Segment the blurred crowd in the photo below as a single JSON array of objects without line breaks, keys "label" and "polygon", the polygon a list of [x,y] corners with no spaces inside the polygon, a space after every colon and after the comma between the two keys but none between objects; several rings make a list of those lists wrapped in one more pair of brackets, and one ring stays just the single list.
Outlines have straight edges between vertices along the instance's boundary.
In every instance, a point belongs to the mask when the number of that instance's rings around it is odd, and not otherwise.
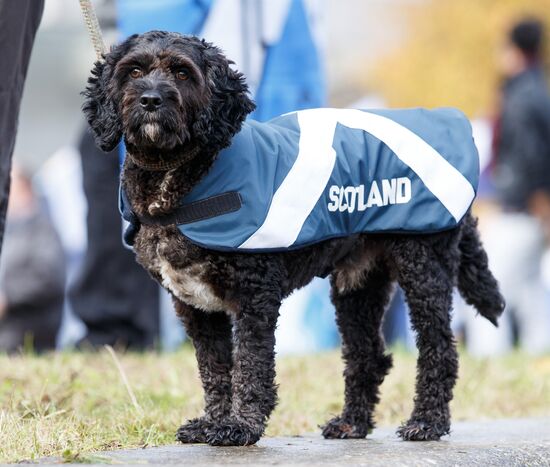
[{"label": "blurred crowd", "polygon": [[[124,152],[122,147],[106,155],[97,149],[83,123],[72,147],[62,146],[32,176],[16,161],[11,172],[11,188],[0,265],[0,351],[43,350],[71,347],[93,349],[108,344],[136,350],[175,348],[185,340],[166,293],[135,263],[133,253],[122,246],[121,235],[123,224],[117,209],[118,176]],[[492,268],[508,304],[498,329],[475,316],[475,312],[456,296],[453,326],[457,336],[471,353],[481,356],[505,353],[517,347],[534,354],[550,352],[550,97],[544,64],[545,30],[541,17],[522,17],[503,30],[500,49],[494,51],[501,84],[494,91],[494,115],[473,120],[474,135],[480,154],[482,174],[478,199],[473,210],[479,215],[482,235]],[[149,0],[121,0],[96,3],[105,35],[117,39],[156,28],[203,36],[220,46],[246,76],[258,108],[250,118],[264,121],[289,111],[332,105],[325,72],[332,62],[326,58],[322,23],[324,4],[322,0],[241,1],[237,0],[174,0],[169,2]],[[327,280],[316,279],[310,286],[293,294],[283,305],[277,336],[277,349],[280,353],[320,351],[340,345]],[[414,349],[414,339],[403,294],[397,289],[386,317],[383,331],[387,342]],[[23,17],[21,11],[35,8],[39,19],[42,1],[22,0],[18,2],[0,2],[0,29],[9,22],[22,30],[19,39],[29,50],[37,24],[36,17]],[[351,107],[383,106],[383,95],[347,103]],[[11,155],[14,143],[8,144],[0,117],[0,146]],[[0,31],[0,58],[8,47]],[[3,90],[1,80],[9,78],[0,74],[0,100]]]}]

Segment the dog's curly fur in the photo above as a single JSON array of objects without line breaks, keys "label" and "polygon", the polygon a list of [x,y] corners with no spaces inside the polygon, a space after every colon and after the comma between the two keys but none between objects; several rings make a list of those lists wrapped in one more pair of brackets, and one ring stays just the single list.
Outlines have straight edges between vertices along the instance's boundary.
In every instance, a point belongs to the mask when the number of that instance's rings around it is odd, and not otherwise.
[{"label": "dog's curly fur", "polygon": [[[364,438],[374,426],[373,412],[379,399],[379,387],[392,364],[391,356],[386,354],[380,328],[395,281],[405,290],[419,352],[413,415],[397,431],[404,440],[436,440],[450,431],[449,403],[457,376],[458,361],[450,321],[452,289],[456,284],[466,300],[495,325],[505,304],[488,266],[473,217],[469,212],[457,228],[441,233],[421,235],[358,235],[348,238],[330,240],[292,252],[245,254],[213,251],[196,246],[184,238],[175,226],[142,225],[137,233],[134,246],[138,261],[173,294],[176,310],[194,344],[205,395],[205,416],[190,421],[178,429],[177,438],[184,443],[205,442],[214,445],[245,445],[257,442],[277,401],[275,381],[274,336],[281,301],[294,290],[307,284],[315,276],[331,271],[332,292],[345,362],[345,402],[342,414],[327,422],[322,431],[326,438]],[[112,150],[123,136],[128,152],[121,181],[134,211],[142,216],[170,213],[208,170],[221,149],[228,146],[246,116],[255,108],[242,75],[234,70],[219,49],[202,40],[173,33],[155,31],[131,37],[105,55],[105,61],[96,63],[85,94],[84,111],[101,149]],[[146,110],[139,102],[143,91],[157,90],[164,101],[156,111]],[[151,170],[151,164],[158,164],[161,169]]]}]

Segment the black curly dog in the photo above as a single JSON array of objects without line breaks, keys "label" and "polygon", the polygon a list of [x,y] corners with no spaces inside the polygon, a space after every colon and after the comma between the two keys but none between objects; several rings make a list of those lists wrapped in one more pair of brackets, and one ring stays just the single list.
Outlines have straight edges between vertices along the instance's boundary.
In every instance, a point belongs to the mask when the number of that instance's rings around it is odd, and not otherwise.
[{"label": "black curly dog", "polygon": [[[457,353],[450,325],[451,296],[455,284],[467,302],[475,306],[480,314],[496,325],[504,304],[478,236],[475,220],[468,213],[457,229],[436,234],[416,235],[359,235],[352,238],[335,239],[295,251],[276,253],[221,253],[196,246],[184,238],[175,226],[141,225],[133,244],[139,261],[150,274],[173,293],[176,310],[194,343],[205,396],[205,415],[180,427],[176,436],[183,443],[201,442],[216,445],[249,445],[258,441],[276,404],[274,336],[281,301],[294,290],[307,284],[315,276],[331,270],[332,298],[336,308],[345,365],[345,404],[341,415],[327,422],[322,431],[325,438],[364,438],[374,426],[373,412],[379,399],[379,387],[392,364],[391,356],[386,354],[379,328],[395,282],[399,283],[406,293],[419,352],[413,415],[397,431],[404,440],[436,440],[450,431],[449,405],[457,376]],[[254,106],[242,75],[229,67],[230,63],[219,49],[202,40],[173,33],[155,31],[132,36],[105,56],[105,62],[96,62],[85,93],[84,111],[101,149],[111,151],[123,137],[128,151],[121,180],[133,209],[139,215],[156,216],[171,212],[207,171],[221,149],[226,148]],[[349,252],[343,259],[343,249]]]}]

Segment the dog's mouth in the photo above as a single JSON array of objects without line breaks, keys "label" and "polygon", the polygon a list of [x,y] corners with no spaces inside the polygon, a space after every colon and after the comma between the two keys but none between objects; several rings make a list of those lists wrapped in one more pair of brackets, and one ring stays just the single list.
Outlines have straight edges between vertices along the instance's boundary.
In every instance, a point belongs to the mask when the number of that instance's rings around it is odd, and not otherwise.
[{"label": "dog's mouth", "polygon": [[129,157],[138,166],[146,170],[169,170],[180,167],[193,158],[196,154],[193,143],[184,121],[184,115],[165,109],[145,112],[141,109],[134,107],[123,111],[124,137]]}]

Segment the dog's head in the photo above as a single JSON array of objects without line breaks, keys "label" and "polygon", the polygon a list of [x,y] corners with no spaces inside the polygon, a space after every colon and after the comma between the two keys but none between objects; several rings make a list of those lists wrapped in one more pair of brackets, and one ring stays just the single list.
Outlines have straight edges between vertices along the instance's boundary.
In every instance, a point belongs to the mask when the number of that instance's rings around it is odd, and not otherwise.
[{"label": "dog's head", "polygon": [[182,157],[192,153],[191,149],[206,147],[215,153],[228,145],[233,135],[240,130],[242,122],[255,106],[248,96],[248,88],[241,73],[230,68],[230,63],[217,47],[195,37],[160,31],[152,31],[144,34],[132,36],[105,55],[105,60],[95,64],[86,89],[83,110],[96,138],[96,143],[105,151],[113,150],[123,136],[130,152],[149,159],[156,157]]}]

